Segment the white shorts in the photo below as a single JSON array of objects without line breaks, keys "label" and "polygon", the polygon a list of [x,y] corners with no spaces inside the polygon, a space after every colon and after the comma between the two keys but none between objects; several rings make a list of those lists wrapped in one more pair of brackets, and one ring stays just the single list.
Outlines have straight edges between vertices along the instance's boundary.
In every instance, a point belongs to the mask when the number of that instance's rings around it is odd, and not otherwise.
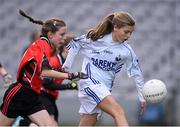
[{"label": "white shorts", "polygon": [[109,95],[111,95],[110,91],[106,88],[107,87],[101,84],[96,84],[98,85],[91,85],[80,90],[78,95],[79,97],[79,98],[81,105],[79,111],[80,114],[92,114],[97,113],[98,115],[98,119],[101,116],[102,112],[103,111],[96,106],[103,100],[103,99]]}]

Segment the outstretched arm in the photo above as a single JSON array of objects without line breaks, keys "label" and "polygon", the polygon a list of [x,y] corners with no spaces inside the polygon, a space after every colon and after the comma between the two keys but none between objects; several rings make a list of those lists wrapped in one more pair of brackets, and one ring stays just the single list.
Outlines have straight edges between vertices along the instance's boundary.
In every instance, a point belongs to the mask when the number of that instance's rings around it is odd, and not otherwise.
[{"label": "outstretched arm", "polygon": [[67,83],[61,84],[57,84],[50,78],[44,78],[43,80],[43,84],[46,89],[55,90],[65,90],[72,89],[70,90],[74,89],[77,89],[77,84],[76,83],[71,81]]},{"label": "outstretched arm", "polygon": [[53,70],[49,64],[49,63],[45,57],[44,58],[42,65],[41,77],[43,78],[47,77],[52,78],[69,79],[72,80],[87,79],[88,77],[87,75],[81,72],[69,73],[61,72],[54,70]]},{"label": "outstretched arm", "polygon": [[47,77],[52,78],[59,78],[63,79],[76,80],[82,79],[86,79],[89,77],[87,75],[81,72],[70,73],[66,73],[53,70],[49,69],[44,69],[43,71],[42,69],[41,76],[43,78]]},{"label": "outstretched arm", "polygon": [[142,94],[142,90],[144,85],[144,80],[140,66],[138,59],[133,50],[130,48],[131,53],[130,51],[129,54],[127,57],[126,62],[126,66],[129,77],[133,77],[135,81],[137,90],[138,96],[140,103],[141,110],[141,114],[143,114],[145,110],[145,106],[146,102]]}]

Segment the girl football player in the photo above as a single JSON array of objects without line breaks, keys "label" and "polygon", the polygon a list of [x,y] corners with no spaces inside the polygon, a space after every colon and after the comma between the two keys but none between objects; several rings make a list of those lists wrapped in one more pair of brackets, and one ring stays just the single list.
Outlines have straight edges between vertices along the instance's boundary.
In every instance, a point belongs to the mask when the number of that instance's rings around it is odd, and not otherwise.
[{"label": "girl football player", "polygon": [[110,91],[111,91],[113,86],[113,82],[115,78],[116,72],[117,74],[125,63],[127,70],[129,76],[135,78],[138,94],[139,100],[141,104],[141,113],[143,113],[145,108],[145,100],[142,95],[142,88],[144,83],[143,78],[139,64],[136,56],[133,50],[127,41],[131,35],[134,30],[135,22],[131,16],[127,13],[123,12],[118,12],[109,15],[98,25],[94,28],[90,30],[87,34],[79,37],[71,41],[67,47],[69,51],[68,55],[63,67],[66,70],[70,69],[76,54],[80,52],[84,54],[84,58],[82,66],[82,71],[88,75],[89,79],[83,79],[79,81],[79,99],[81,104],[79,112],[81,115],[79,126],[92,126],[96,124],[98,118],[103,111],[107,113],[113,117],[117,126],[127,126],[128,124],[125,114],[123,109],[112,96]]}]

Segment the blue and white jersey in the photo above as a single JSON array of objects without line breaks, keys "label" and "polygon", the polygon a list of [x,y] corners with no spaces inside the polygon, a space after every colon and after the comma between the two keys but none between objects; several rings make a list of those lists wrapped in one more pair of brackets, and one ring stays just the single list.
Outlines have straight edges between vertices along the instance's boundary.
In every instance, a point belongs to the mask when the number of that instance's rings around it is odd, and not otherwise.
[{"label": "blue and white jersey", "polygon": [[114,42],[112,39],[112,34],[110,34],[94,42],[89,39],[87,39],[85,35],[75,39],[69,43],[67,47],[69,50],[69,52],[65,62],[63,66],[66,70],[67,69],[71,68],[74,58],[77,53],[81,52],[84,56],[82,67],[82,72],[86,73],[87,74],[89,78],[84,80],[84,79],[79,81],[79,84],[80,88],[84,88],[90,85],[95,85],[102,84],[104,85],[111,91],[115,77],[116,73],[118,73],[121,69],[124,64],[126,66],[129,77],[135,77],[135,78],[138,94],[140,101],[144,101],[144,99],[142,95],[142,89],[144,82],[143,83],[143,78],[140,67],[138,61],[138,59],[135,54],[133,50],[129,44],[125,42],[121,43]]}]

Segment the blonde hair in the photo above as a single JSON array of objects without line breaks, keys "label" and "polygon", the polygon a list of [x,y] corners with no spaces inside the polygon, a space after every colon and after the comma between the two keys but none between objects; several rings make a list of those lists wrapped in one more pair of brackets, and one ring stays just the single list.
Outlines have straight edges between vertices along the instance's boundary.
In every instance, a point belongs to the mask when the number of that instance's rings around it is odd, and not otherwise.
[{"label": "blonde hair", "polygon": [[114,26],[119,27],[117,28],[121,28],[125,26],[135,26],[135,22],[133,18],[128,13],[124,12],[118,12],[110,14],[106,17],[106,18],[101,21],[96,27],[88,31],[87,38],[89,38],[94,41],[95,41],[105,36],[105,35],[110,34],[113,30]]}]

